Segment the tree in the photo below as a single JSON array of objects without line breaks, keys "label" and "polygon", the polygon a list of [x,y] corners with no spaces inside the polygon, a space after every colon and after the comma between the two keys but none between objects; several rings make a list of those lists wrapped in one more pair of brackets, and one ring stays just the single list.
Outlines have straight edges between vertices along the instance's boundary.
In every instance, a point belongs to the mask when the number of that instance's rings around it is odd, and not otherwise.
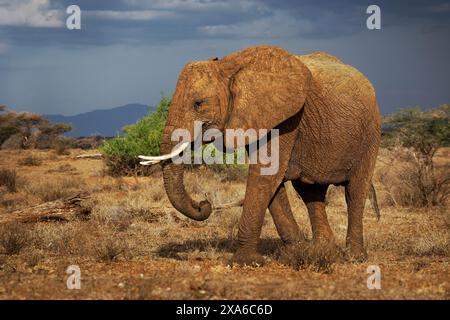
[{"label": "tree", "polygon": [[450,105],[446,104],[434,109],[427,111],[422,111],[419,107],[403,109],[388,116],[384,117],[383,122],[387,126],[383,139],[383,145],[386,147],[401,146],[405,149],[409,157],[408,158],[414,169],[411,176],[413,184],[418,188],[419,204],[423,206],[440,204],[444,203],[450,194],[450,178],[447,164],[445,164],[438,171],[434,159],[437,151],[441,148],[450,146]]},{"label": "tree", "polygon": [[[51,123],[40,114],[28,112],[19,112],[7,111],[0,114],[0,145],[12,136],[17,134],[22,142],[20,147],[29,147],[34,148],[38,147],[49,148],[53,146],[54,141],[60,139],[60,136],[66,132],[71,130],[71,126],[69,124],[59,123]],[[6,111],[6,107],[0,110]]]},{"label": "tree", "polygon": [[413,108],[406,108],[385,117],[383,122],[389,125],[387,132],[387,136],[385,141],[387,146],[392,145],[392,143],[396,143],[395,139],[398,139],[401,145],[407,148],[411,148],[417,153],[428,158],[432,158],[438,149],[450,145],[450,103],[428,111],[422,111],[419,107]]}]

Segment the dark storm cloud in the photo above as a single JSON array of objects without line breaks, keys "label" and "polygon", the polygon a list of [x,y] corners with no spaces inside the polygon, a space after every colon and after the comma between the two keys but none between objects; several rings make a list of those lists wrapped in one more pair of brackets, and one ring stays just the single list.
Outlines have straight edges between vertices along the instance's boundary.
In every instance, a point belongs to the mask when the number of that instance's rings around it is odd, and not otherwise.
[{"label": "dark storm cloud", "polygon": [[[438,28],[450,28],[450,4],[444,0],[418,1],[404,1],[400,0],[394,1],[353,0],[331,1],[316,0],[290,1],[284,1],[266,0],[264,3],[267,8],[271,8],[262,18],[273,16],[277,12],[283,12],[285,21],[276,21],[284,24],[291,19],[298,24],[291,23],[292,30],[285,34],[313,38],[333,38],[361,32],[361,26],[365,26],[367,17],[366,8],[373,3],[381,6],[383,27],[396,26],[420,26],[424,32]],[[244,26],[252,24],[247,20]],[[229,27],[233,24],[225,24]]]},{"label": "dark storm cloud", "polygon": [[[196,39],[206,36],[197,31],[203,25],[230,23],[234,23],[255,17],[260,14],[262,10],[254,11],[246,11],[242,9],[263,6],[249,1],[247,6],[238,1],[229,2],[223,1],[134,1],[130,0],[114,1],[63,1],[51,1],[49,8],[59,11],[64,23],[61,27],[41,28],[31,28],[27,26],[2,26],[0,21],[0,37],[9,43],[14,44],[35,46],[52,45],[103,45],[129,42],[153,45],[177,40]],[[81,7],[82,13],[82,31],[70,31],[65,28],[65,20],[67,16],[65,9],[70,5],[74,3]],[[132,12],[149,12],[149,18],[133,18]],[[204,5],[194,5],[197,3],[204,3]]]},{"label": "dark storm cloud", "polygon": [[[18,108],[50,113],[76,113],[103,106],[113,106],[131,102],[156,103],[162,90],[168,94],[172,93],[178,72],[186,62],[224,55],[251,45],[266,44],[279,45],[293,52],[305,53],[317,50],[326,51],[357,67],[374,82],[382,111],[386,113],[398,107],[410,105],[432,106],[450,101],[449,84],[450,70],[449,53],[450,4],[443,0],[417,1],[402,1],[345,0],[337,1],[309,0],[298,1],[252,0],[117,0],[103,1],[81,0],[0,0],[0,103]],[[69,31],[65,28],[66,8],[73,3],[82,8],[82,30]],[[382,30],[370,31],[366,29],[366,7],[374,3],[381,7]],[[24,20],[20,12],[25,4],[29,16]]]},{"label": "dark storm cloud", "polygon": [[[0,36],[3,41],[12,45],[42,46],[47,45],[67,46],[82,45],[104,45],[120,43],[150,44],[155,45],[179,40],[209,38],[290,38],[294,37],[317,38],[333,38],[360,32],[367,18],[365,10],[373,1],[346,0],[333,2],[318,0],[294,1],[197,1],[193,0],[151,1],[119,0],[108,1],[65,0],[49,2],[49,8],[60,11],[64,24],[66,19],[65,8],[75,2],[82,10],[82,31],[67,31],[63,26],[56,28],[32,28],[25,26],[0,26]],[[415,24],[421,26],[423,33],[438,28],[450,28],[450,9],[448,3],[442,0],[422,1],[415,1],[383,1],[378,3],[382,9],[382,20],[385,27],[399,25]],[[150,17],[139,19],[125,16],[127,12],[147,11]],[[112,18],[112,12],[118,16]]]}]

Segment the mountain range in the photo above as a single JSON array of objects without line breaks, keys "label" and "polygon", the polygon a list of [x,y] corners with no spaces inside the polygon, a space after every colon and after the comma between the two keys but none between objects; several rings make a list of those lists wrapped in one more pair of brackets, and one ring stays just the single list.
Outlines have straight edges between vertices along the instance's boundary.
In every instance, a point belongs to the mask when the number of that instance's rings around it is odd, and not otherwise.
[{"label": "mountain range", "polygon": [[151,112],[155,111],[155,107],[151,107],[141,104],[129,104],[109,109],[101,109],[75,115],[70,116],[58,115],[44,115],[49,121],[57,123],[68,123],[72,125],[72,130],[66,133],[67,136],[76,137],[98,135],[109,137],[118,135],[123,133],[122,128],[127,125],[135,123],[139,119]]}]

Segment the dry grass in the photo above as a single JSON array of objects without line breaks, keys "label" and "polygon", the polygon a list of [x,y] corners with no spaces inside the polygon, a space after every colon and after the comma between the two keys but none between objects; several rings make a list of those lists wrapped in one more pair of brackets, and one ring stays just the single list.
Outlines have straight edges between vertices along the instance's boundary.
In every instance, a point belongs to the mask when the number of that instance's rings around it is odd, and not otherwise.
[{"label": "dry grass", "polygon": [[374,179],[378,187],[381,191],[381,198],[384,205],[410,207],[448,205],[450,200],[450,164],[448,161],[448,149],[444,148],[440,149],[434,157],[432,164],[426,165],[421,162],[405,149],[400,148],[391,150],[384,149],[380,150],[381,156],[378,161]]},{"label": "dry grass", "polygon": [[66,164],[58,165],[57,167],[49,169],[47,172],[50,173],[62,173],[73,174],[77,172],[77,169],[73,166],[71,164],[65,163]]},{"label": "dry grass", "polygon": [[18,161],[18,165],[27,166],[38,166],[42,164],[42,160],[39,158],[33,155],[29,155],[29,156],[23,158]]},{"label": "dry grass", "polygon": [[17,185],[16,187],[17,181],[17,177],[16,170],[12,169],[0,169],[0,186],[4,186],[10,192],[16,192],[17,190]]},{"label": "dry grass", "polygon": [[52,201],[67,197],[82,191],[85,185],[83,181],[77,179],[65,178],[56,178],[58,179],[36,181],[28,184],[24,187],[25,192],[33,196],[37,197],[43,202]]},{"label": "dry grass", "polygon": [[11,255],[18,254],[23,248],[29,244],[30,240],[30,234],[28,229],[21,224],[17,223],[8,223],[0,226],[0,246],[3,250],[3,254]]},{"label": "dry grass", "polygon": [[[0,206],[0,214],[11,214],[10,209],[33,205],[67,196],[78,191],[87,191],[92,197],[84,204],[92,209],[90,219],[64,223],[49,222],[26,225],[5,225],[0,232],[0,298],[122,299],[384,299],[450,299],[450,279],[448,273],[450,261],[450,217],[448,207],[417,208],[400,206],[392,200],[392,190],[400,187],[393,172],[401,169],[401,163],[396,163],[389,173],[389,184],[380,182],[379,177],[388,159],[382,152],[377,167],[375,181],[382,214],[381,220],[377,222],[371,208],[367,206],[365,213],[365,239],[369,260],[361,264],[347,262],[333,251],[321,250],[305,241],[286,254],[268,212],[265,219],[259,249],[268,261],[262,268],[229,267],[229,261],[237,247],[237,227],[242,208],[237,207],[214,212],[207,221],[197,222],[187,219],[172,209],[164,190],[160,173],[156,172],[153,176],[116,178],[101,174],[104,168],[101,160],[75,160],[65,155],[54,157],[52,152],[26,150],[21,152],[1,151],[0,169],[16,170],[20,173],[15,194],[0,187],[0,200],[10,202],[10,206]],[[216,204],[228,203],[243,198],[245,191],[245,180],[231,178],[225,173],[199,168],[185,173],[186,189],[198,200],[206,196]],[[342,188],[331,187],[327,196],[329,221],[340,249],[344,247],[347,223],[346,207]],[[311,231],[305,206],[288,183],[288,196],[302,233],[310,240]],[[79,265],[82,273],[82,290],[67,290],[65,286],[66,267],[73,264]],[[379,265],[382,271],[382,290],[368,290],[366,286],[368,265]],[[39,166],[10,167],[17,157],[24,158],[31,155],[46,161]]]},{"label": "dry grass", "polygon": [[310,242],[305,241],[298,243],[295,247],[285,250],[281,249],[280,260],[281,261],[297,270],[303,269],[323,273],[332,273],[335,263],[338,262],[341,257],[339,249],[327,244],[322,244],[314,245]]},{"label": "dry grass", "polygon": [[53,144],[53,149],[54,149],[56,154],[59,155],[70,155],[70,151],[68,145],[68,141],[67,141],[64,139],[57,139]]},{"label": "dry grass", "polygon": [[426,234],[418,239],[416,243],[413,246],[411,251],[414,255],[421,256],[434,256],[432,255],[448,256],[450,252],[450,241],[448,237],[444,237],[441,235],[430,234]]},{"label": "dry grass", "polygon": [[127,250],[126,244],[124,240],[119,238],[118,235],[113,234],[102,241],[95,248],[95,252],[96,258],[100,261],[108,262],[112,262],[116,261],[120,256],[125,254]]},{"label": "dry grass", "polygon": [[420,224],[417,228],[417,232],[418,236],[414,240],[410,247],[405,251],[412,255],[421,257],[424,256],[450,256],[450,234],[449,230],[448,225],[446,226],[450,214],[446,212],[446,215],[439,225]]}]

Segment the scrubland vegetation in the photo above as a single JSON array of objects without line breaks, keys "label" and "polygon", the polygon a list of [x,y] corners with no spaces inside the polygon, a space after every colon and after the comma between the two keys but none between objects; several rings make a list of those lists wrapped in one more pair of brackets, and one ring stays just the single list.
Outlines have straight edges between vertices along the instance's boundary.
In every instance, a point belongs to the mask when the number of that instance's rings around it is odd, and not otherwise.
[{"label": "scrubland vegetation", "polygon": [[[69,149],[64,152],[47,149],[24,148],[0,151],[0,219],[13,217],[23,209],[81,194],[87,195],[81,204],[89,215],[68,220],[27,223],[10,221],[0,224],[0,298],[57,298],[182,299],[245,299],[250,298],[273,299],[450,299],[450,233],[449,182],[450,162],[448,105],[429,111],[405,110],[384,119],[386,126],[373,180],[381,209],[381,220],[377,221],[368,201],[365,211],[365,239],[369,260],[360,264],[353,264],[332,255],[323,255],[309,251],[310,226],[306,208],[289,184],[288,195],[297,221],[306,239],[295,254],[286,255],[269,214],[265,217],[260,248],[268,262],[261,268],[229,267],[228,262],[236,247],[237,226],[242,208],[232,207],[216,210],[207,221],[197,222],[186,219],[172,208],[166,196],[159,167],[144,172],[133,163],[137,154],[158,154],[159,136],[163,127],[169,100],[161,100],[157,113],[126,129],[127,136],[107,141],[99,150],[107,155],[106,160],[75,159],[76,155],[86,152],[80,149]],[[197,166],[189,170],[185,176],[186,186],[197,200],[207,195],[216,207],[241,199],[245,192],[245,168]],[[342,187],[331,187],[327,195],[329,220],[339,246],[344,247],[347,222],[345,201]],[[67,290],[65,269],[70,265],[79,265],[82,277],[80,290]],[[381,290],[369,290],[366,286],[368,265],[379,265],[382,273]]]}]

